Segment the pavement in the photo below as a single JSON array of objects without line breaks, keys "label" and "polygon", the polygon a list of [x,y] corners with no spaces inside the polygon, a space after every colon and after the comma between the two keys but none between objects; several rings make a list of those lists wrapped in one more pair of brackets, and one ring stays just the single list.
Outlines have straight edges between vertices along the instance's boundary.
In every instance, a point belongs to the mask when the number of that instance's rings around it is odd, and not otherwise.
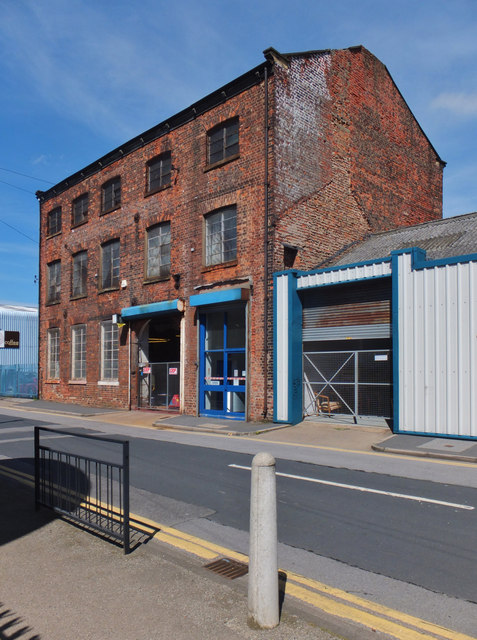
[{"label": "pavement", "polygon": [[181,415],[173,412],[145,411],[132,411],[101,408],[39,400],[0,397],[0,406],[4,405],[28,411],[67,415],[93,419],[99,417],[102,422],[166,430],[211,433],[234,436],[256,436],[263,440],[269,439],[279,442],[307,445],[317,445],[340,449],[363,451],[373,450],[390,454],[434,458],[477,463],[477,441],[460,438],[446,438],[421,435],[393,434],[389,427],[372,425],[355,425],[332,416],[312,416],[297,425],[279,425],[268,422],[252,422]]},{"label": "pavement", "polygon": [[[166,527],[147,543],[147,538],[127,556],[116,545],[56,517],[46,509],[34,511],[32,480],[0,463],[0,640],[62,640],[77,639],[114,640],[196,639],[227,640],[265,638],[276,639],[357,640],[393,638],[453,638],[458,636],[440,634],[440,628],[416,619],[406,622],[406,629],[395,622],[397,612],[376,608],[368,601],[351,602],[350,596],[291,573],[281,583],[281,614],[279,627],[267,631],[252,629],[247,622],[247,575],[231,580],[209,571],[204,565],[230,551],[187,536]],[[149,428],[239,435],[278,442],[361,451],[384,451],[392,455],[415,455],[477,462],[477,444],[472,441],[392,434],[386,426],[358,426],[327,420],[306,420],[295,426],[219,420],[145,411],[123,411],[99,409],[41,401],[0,398],[0,408],[14,408],[41,414],[56,413],[116,424]],[[361,615],[335,614],[335,610],[346,611],[352,605]],[[236,559],[247,562],[247,558],[235,553]]]}]

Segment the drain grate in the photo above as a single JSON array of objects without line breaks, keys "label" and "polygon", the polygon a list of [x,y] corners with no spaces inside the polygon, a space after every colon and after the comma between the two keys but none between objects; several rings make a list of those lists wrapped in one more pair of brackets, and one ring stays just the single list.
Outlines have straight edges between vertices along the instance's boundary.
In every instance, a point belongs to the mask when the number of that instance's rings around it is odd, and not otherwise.
[{"label": "drain grate", "polygon": [[228,558],[221,558],[203,566],[205,568],[225,577],[230,579],[234,579],[242,576],[248,573],[248,565]]}]

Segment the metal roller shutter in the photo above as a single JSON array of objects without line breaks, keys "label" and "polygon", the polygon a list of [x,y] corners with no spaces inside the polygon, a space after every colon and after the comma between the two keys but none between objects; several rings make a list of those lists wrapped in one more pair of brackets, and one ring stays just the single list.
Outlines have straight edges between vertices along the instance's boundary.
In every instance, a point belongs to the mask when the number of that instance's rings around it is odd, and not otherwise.
[{"label": "metal roller shutter", "polygon": [[324,286],[308,291],[303,291],[303,341],[328,341],[348,339],[390,338],[391,334],[391,278],[378,278],[371,280],[333,286]]}]

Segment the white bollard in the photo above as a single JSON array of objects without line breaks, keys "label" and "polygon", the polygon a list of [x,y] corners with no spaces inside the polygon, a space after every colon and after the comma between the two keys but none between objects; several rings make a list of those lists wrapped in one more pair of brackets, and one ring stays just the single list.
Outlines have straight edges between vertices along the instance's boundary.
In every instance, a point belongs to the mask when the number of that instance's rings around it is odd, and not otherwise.
[{"label": "white bollard", "polygon": [[260,453],[254,456],[252,463],[251,485],[250,520],[249,576],[248,581],[248,622],[250,626],[265,629],[275,628],[279,623],[278,561],[277,556],[277,520],[275,458],[267,453]]}]

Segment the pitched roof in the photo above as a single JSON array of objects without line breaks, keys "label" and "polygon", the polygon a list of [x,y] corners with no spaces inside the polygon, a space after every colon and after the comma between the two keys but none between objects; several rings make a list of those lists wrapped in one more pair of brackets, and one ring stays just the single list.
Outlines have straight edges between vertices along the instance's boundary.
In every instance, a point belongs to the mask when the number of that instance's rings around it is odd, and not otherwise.
[{"label": "pitched roof", "polygon": [[19,313],[31,313],[38,314],[38,308],[34,306],[30,305],[20,305],[16,304],[0,303],[0,313],[11,314],[13,315]]},{"label": "pitched roof", "polygon": [[432,260],[462,255],[477,254],[477,212],[425,223],[409,227],[403,227],[390,231],[372,234],[361,242],[352,246],[327,260],[325,264],[318,265],[318,267],[350,264],[387,257],[391,251],[413,247],[418,247],[425,250],[428,258]]}]

